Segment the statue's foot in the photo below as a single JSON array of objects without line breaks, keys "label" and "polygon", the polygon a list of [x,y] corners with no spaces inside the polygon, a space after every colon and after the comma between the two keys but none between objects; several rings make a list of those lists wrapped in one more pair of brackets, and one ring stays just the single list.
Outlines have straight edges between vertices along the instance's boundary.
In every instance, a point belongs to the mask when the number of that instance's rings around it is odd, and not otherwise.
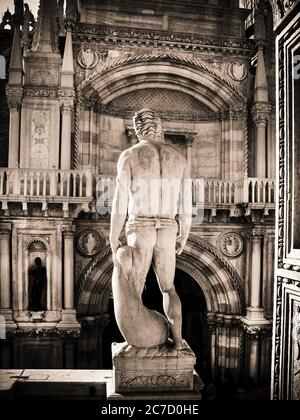
[{"label": "statue's foot", "polygon": [[185,344],[184,340],[180,339],[182,340],[174,340],[174,346],[176,350],[181,351],[179,350],[184,350],[186,347],[186,342]]}]

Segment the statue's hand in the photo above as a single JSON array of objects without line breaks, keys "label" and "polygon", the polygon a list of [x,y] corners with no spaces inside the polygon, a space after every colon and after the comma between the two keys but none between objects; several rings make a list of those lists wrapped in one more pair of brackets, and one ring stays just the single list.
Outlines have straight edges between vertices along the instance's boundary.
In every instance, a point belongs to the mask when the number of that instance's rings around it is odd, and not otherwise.
[{"label": "statue's hand", "polygon": [[176,253],[178,256],[182,255],[183,252],[187,242],[187,240],[186,240],[181,236],[180,235],[177,239],[176,249]]},{"label": "statue's hand", "polygon": [[118,264],[117,260],[117,256],[116,255],[118,250],[122,245],[118,239],[110,239],[110,243],[112,251],[113,257],[113,261],[116,266]]}]

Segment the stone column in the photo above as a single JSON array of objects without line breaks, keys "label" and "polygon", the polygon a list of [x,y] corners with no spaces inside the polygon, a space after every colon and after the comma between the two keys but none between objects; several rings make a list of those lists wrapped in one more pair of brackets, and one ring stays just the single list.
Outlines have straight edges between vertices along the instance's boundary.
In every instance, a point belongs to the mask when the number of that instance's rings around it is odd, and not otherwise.
[{"label": "stone column", "polygon": [[256,161],[255,159],[256,177],[259,178],[266,178],[267,176],[267,130],[266,130],[270,113],[271,111],[271,106],[267,103],[258,103],[253,106],[252,112],[253,118],[256,128]]},{"label": "stone column", "polygon": [[62,120],[61,143],[61,169],[66,170],[71,170],[71,154],[72,144],[71,140],[72,132],[72,120],[73,104],[67,103],[63,103],[62,108]]},{"label": "stone column", "polygon": [[0,315],[4,316],[5,320],[8,322],[12,322],[12,314],[11,275],[11,223],[1,223],[0,226]]},{"label": "stone column", "polygon": [[258,382],[259,378],[259,364],[260,348],[259,337],[255,335],[251,335],[250,337],[249,350],[249,377],[253,380],[255,384]]},{"label": "stone column", "polygon": [[264,230],[260,229],[254,229],[251,236],[251,269],[250,271],[251,275],[250,306],[247,310],[247,316],[243,319],[246,325],[254,326],[269,325],[269,321],[266,320],[262,306],[262,276],[263,272],[262,267],[262,250],[264,234]]},{"label": "stone column", "polygon": [[74,240],[75,226],[64,226],[62,230],[63,236],[63,248],[64,252],[63,261],[63,274],[64,286],[63,291],[64,295],[62,315],[62,320],[59,326],[59,329],[69,330],[80,329],[80,325],[77,323],[76,316],[76,311],[74,305],[74,287],[75,289],[74,278],[75,274],[74,269]]},{"label": "stone column", "polygon": [[9,138],[9,151],[8,168],[19,168],[20,137],[20,122],[21,104],[22,92],[23,92],[21,88],[16,88],[8,87],[7,90],[8,103],[10,110],[10,115]]},{"label": "stone column", "polygon": [[187,135],[186,137],[187,155],[187,159],[189,171],[190,174],[192,174],[192,149],[195,137],[192,135]]}]

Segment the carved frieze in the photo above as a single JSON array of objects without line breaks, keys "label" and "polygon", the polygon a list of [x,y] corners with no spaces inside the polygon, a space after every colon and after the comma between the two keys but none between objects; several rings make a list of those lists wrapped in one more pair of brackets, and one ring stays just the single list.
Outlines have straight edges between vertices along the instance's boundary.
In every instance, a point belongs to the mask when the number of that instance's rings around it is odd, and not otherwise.
[{"label": "carved frieze", "polygon": [[126,386],[126,388],[135,387],[133,388],[138,388],[139,386],[143,388],[148,386],[152,387],[155,386],[164,387],[168,387],[178,385],[184,386],[189,382],[189,378],[186,375],[183,374],[179,375],[162,375],[158,376],[154,375],[150,376],[133,376],[125,375],[121,377],[121,386]]},{"label": "carved frieze", "polygon": [[32,87],[30,88],[25,88],[24,91],[24,96],[30,97],[47,98],[56,98],[58,93],[57,89],[45,88],[35,87],[37,88]]},{"label": "carved frieze", "polygon": [[121,43],[122,45],[139,46],[143,45],[143,48],[177,49],[182,50],[183,47],[187,53],[190,51],[194,53],[198,51],[205,52],[215,51],[214,53],[222,52],[227,55],[231,55],[252,56],[254,52],[254,44],[252,40],[244,39],[206,36],[204,35],[190,34],[192,35],[160,30],[150,31],[141,29],[119,28],[110,28],[106,26],[95,25],[77,24],[74,33],[74,39],[79,42],[83,42],[90,43],[91,41],[102,42],[115,45]]}]

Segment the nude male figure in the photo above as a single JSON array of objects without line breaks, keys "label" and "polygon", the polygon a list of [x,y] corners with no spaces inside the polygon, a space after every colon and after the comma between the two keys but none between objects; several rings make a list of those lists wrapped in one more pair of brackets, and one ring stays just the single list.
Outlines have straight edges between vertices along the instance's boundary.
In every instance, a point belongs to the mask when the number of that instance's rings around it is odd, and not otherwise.
[{"label": "nude male figure", "polygon": [[[187,162],[184,156],[171,146],[165,143],[161,121],[158,115],[150,109],[145,109],[135,113],[134,124],[139,143],[122,153],[118,165],[117,185],[112,210],[110,239],[115,267],[113,278],[113,289],[115,300],[116,319],[123,334],[129,344],[138,347],[149,347],[166,342],[168,338],[165,326],[165,318],[158,314],[148,310],[142,305],[142,295],[147,275],[151,265],[153,265],[163,297],[164,309],[176,349],[181,349],[184,345],[182,338],[182,312],[181,303],[174,286],[176,263],[176,254],[180,256],[186,245],[190,231],[192,218],[192,187]],[[128,218],[126,229],[128,246],[122,248],[119,239],[127,214]],[[179,221],[180,234],[178,237],[178,226],[176,215]]]}]

